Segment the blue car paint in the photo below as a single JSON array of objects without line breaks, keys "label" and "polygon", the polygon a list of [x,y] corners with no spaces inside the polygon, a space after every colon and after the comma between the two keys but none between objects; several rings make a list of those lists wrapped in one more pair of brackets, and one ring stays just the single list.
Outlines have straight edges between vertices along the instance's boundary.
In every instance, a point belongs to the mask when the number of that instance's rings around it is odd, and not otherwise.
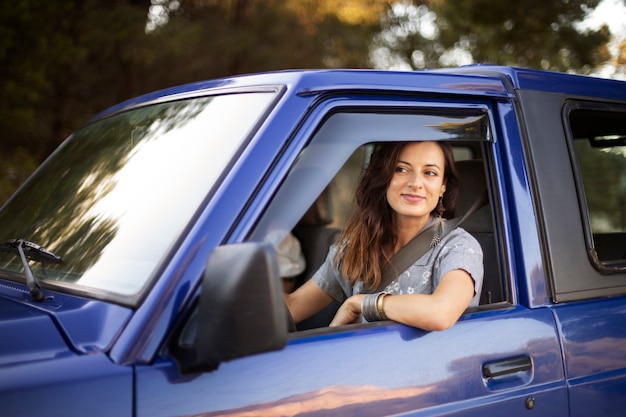
[{"label": "blue car paint", "polygon": [[133,368],[114,365],[103,352],[84,355],[61,355],[49,360],[31,360],[25,363],[3,366],[0,370],[2,377],[0,383],[2,406],[2,414],[8,416],[78,416],[82,415],[99,416],[110,416],[133,415]]},{"label": "blue car paint", "polygon": [[[253,410],[275,410],[298,403],[311,405],[311,415],[326,415],[322,405],[340,399],[339,411],[353,412],[357,404],[366,407],[358,415],[408,413],[444,402],[420,415],[484,415],[508,408],[511,416],[527,415],[530,407],[536,415],[590,415],[601,401],[607,415],[618,415],[625,408],[626,336],[622,326],[626,305],[623,297],[553,305],[548,294],[528,169],[525,164],[519,116],[511,103],[516,89],[533,89],[589,96],[604,100],[626,100],[623,83],[607,80],[588,81],[571,75],[479,65],[472,68],[414,73],[397,73],[381,71],[289,71],[191,84],[149,94],[108,109],[92,120],[173,96],[183,97],[207,90],[267,85],[280,86],[286,90],[211,199],[181,241],[142,302],[134,309],[83,296],[54,292],[54,302],[42,308],[30,300],[23,286],[13,282],[0,286],[0,400],[3,415],[214,415]],[[216,371],[182,376],[167,350],[168,336],[199,293],[199,281],[209,256],[215,246],[245,237],[270,195],[249,204],[247,197],[254,194],[269,171],[278,180],[288,169],[323,114],[313,118],[323,97],[334,97],[341,102],[346,93],[374,94],[381,92],[438,94],[465,99],[494,100],[494,168],[504,220],[500,234],[508,237],[501,249],[506,250],[510,307],[466,314],[453,328],[443,332],[426,332],[396,324],[293,337],[283,350],[255,355],[222,364]],[[532,356],[532,370],[495,380],[463,372],[512,355]],[[37,398],[29,408],[15,398]],[[267,192],[278,187],[269,176]],[[443,369],[440,364],[449,360],[457,366]],[[486,334],[498,335],[488,340],[477,336]],[[493,74],[503,74],[507,82]]]},{"label": "blue car paint", "polygon": [[[549,392],[550,401],[561,401],[560,407],[566,407],[562,367],[551,365],[561,362],[560,351],[551,313],[547,310],[532,312],[522,308],[514,312],[510,310],[506,320],[500,320],[497,314],[478,313],[482,318],[462,321],[446,332],[425,332],[399,325],[394,325],[294,340],[283,351],[264,354],[225,364],[216,371],[182,383],[170,362],[138,369],[138,414],[153,415],[166,415],[168,410],[175,409],[182,415],[195,415],[203,412],[235,414],[245,408],[240,406],[242,396],[263,415],[265,410],[300,402],[312,403],[311,415],[326,415],[324,409],[313,411],[328,400],[329,392],[340,397],[348,410],[350,400],[355,397],[363,407],[362,415],[384,415],[384,399],[398,399],[397,413],[426,407],[441,397],[449,397],[455,401],[466,401],[475,408],[488,400],[505,401],[509,399],[503,393],[515,388],[523,388],[528,395],[534,395],[536,390]],[[495,382],[467,370],[482,367],[483,361],[497,360],[511,352],[533,356],[534,364],[532,371]],[[479,339],[470,345],[459,346],[469,333],[503,335],[495,340]],[[453,363],[455,367],[447,369],[441,367],[441,363]],[[506,331],[512,327],[518,330],[515,336]],[[532,344],[527,344],[529,333],[533,336]],[[377,359],[364,363],[364,357]],[[358,346],[359,354],[353,352]]]},{"label": "blue car paint", "polygon": [[602,409],[619,410],[626,410],[626,382],[625,384],[626,372],[624,365],[626,361],[626,329],[623,324],[626,311],[626,299],[622,297],[612,299],[604,299],[572,303],[555,307],[554,311],[562,342],[565,360],[565,369],[570,386],[571,412],[572,416],[588,415],[594,407],[589,404],[595,404]]},{"label": "blue car paint", "polygon": [[[57,341],[49,345],[52,349],[48,357],[62,356],[62,351],[84,354],[105,351],[110,348],[119,331],[133,314],[130,309],[95,300],[78,298],[56,293],[44,304],[33,301],[27,291],[15,285],[2,285],[0,289],[0,308],[2,312],[0,319],[0,333],[4,336],[1,348],[0,363],[11,363],[20,362],[11,355],[31,354],[38,350],[34,347],[39,345],[43,348],[48,347],[48,341]],[[24,328],[33,329],[25,333]],[[33,359],[40,359],[39,354]]]}]

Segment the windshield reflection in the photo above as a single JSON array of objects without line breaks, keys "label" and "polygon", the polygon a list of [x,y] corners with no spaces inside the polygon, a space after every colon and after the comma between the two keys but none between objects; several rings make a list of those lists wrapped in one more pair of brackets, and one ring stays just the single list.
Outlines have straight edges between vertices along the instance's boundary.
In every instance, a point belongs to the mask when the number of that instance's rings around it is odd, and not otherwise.
[{"label": "windshield reflection", "polygon": [[[124,295],[132,295],[142,288],[168,249],[193,215],[221,173],[269,105],[274,93],[249,93],[218,96],[155,105],[122,113],[84,127],[64,143],[22,188],[0,211],[0,241],[18,238],[28,239],[62,256],[63,265],[33,263],[39,278],[75,283]],[[0,253],[0,269],[22,273],[21,261],[11,254]]]}]

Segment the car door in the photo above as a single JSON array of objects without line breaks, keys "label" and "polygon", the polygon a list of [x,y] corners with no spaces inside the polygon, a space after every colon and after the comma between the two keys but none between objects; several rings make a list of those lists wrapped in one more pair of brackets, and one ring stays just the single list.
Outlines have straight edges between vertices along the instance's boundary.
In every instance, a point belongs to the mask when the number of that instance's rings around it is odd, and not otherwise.
[{"label": "car door", "polygon": [[[548,308],[531,309],[520,302],[518,282],[528,282],[540,264],[514,258],[512,249],[520,243],[519,221],[509,207],[520,187],[519,163],[505,159],[505,147],[519,147],[518,138],[507,129],[494,128],[511,108],[506,102],[495,105],[489,101],[440,99],[418,100],[385,96],[336,96],[318,104],[286,150],[242,218],[253,220],[236,224],[228,242],[255,241],[280,241],[289,231],[299,236],[311,269],[314,257],[320,258],[345,217],[352,199],[350,186],[372,143],[386,141],[448,140],[457,150],[458,159],[478,159],[490,198],[486,228],[474,231],[489,248],[485,249],[485,268],[492,275],[486,286],[492,292],[483,305],[467,311],[451,329],[434,333],[387,321],[328,328],[324,317],[304,330],[291,333],[284,349],[223,362],[216,370],[182,374],[167,352],[150,365],[137,367],[136,404],[137,416],[180,415],[352,415],[367,416],[407,413],[414,415],[522,415],[533,409],[534,415],[567,415],[567,398],[559,341],[552,313]],[[472,228],[481,219],[470,219],[465,227]],[[524,256],[523,248],[516,249],[517,256]],[[529,202],[526,191],[519,194]],[[309,234],[301,230],[310,225]]]}]

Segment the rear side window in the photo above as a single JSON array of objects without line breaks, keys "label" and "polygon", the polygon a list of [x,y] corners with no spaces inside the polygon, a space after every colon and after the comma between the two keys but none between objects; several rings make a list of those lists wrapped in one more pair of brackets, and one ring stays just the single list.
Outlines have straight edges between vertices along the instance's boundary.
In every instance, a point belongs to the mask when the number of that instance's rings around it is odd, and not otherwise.
[{"label": "rear side window", "polygon": [[586,102],[569,102],[565,109],[566,124],[570,130],[570,151],[575,162],[575,175],[579,200],[585,228],[585,237],[588,255],[595,268],[606,274],[626,271],[626,107]]}]

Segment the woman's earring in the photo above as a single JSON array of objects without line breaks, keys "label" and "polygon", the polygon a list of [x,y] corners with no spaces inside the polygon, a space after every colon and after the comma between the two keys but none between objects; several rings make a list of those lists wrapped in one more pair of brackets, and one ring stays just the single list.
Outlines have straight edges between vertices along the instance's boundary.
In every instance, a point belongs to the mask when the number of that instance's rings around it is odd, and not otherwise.
[{"label": "woman's earring", "polygon": [[432,239],[430,245],[431,248],[434,247],[440,243],[443,232],[443,222],[442,218],[444,211],[445,213],[445,208],[443,204],[443,196],[440,196],[436,211],[438,215],[437,223],[435,226],[435,231]]},{"label": "woman's earring", "polygon": [[443,204],[443,196],[440,196],[436,210],[439,217],[441,219],[445,211],[445,208]]}]

